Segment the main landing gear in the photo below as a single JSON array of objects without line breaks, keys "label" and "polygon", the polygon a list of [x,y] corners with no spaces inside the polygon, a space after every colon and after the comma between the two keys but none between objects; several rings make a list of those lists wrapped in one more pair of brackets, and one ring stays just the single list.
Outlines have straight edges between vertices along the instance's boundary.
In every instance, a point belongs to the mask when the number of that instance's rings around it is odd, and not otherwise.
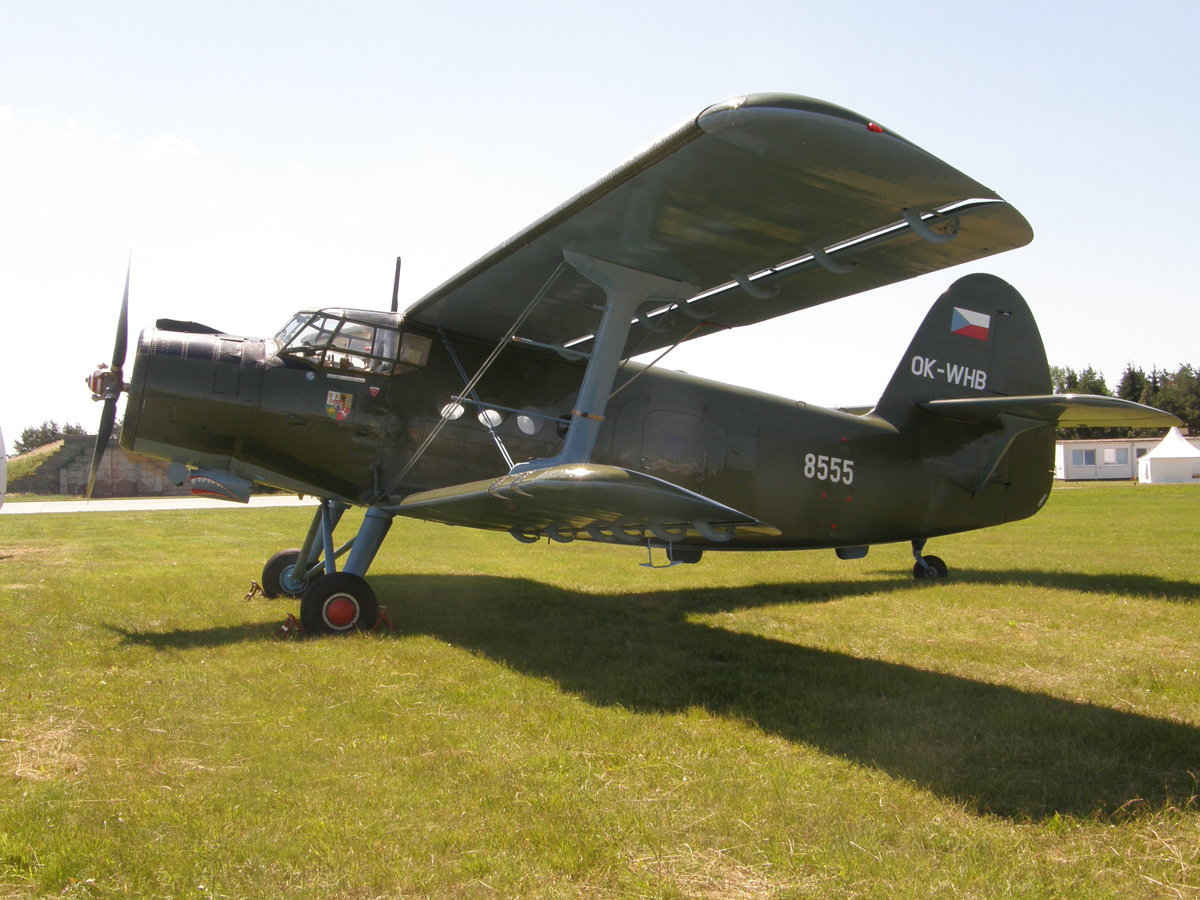
[{"label": "main landing gear", "polygon": [[923,556],[922,551],[926,543],[926,539],[919,539],[911,541],[913,557],[916,561],[913,567],[912,572],[914,579],[922,580],[927,579],[941,579],[947,577],[948,569],[945,563],[941,558],[931,555]]},{"label": "main landing gear", "polygon": [[[340,503],[321,501],[301,548],[281,551],[267,561],[262,574],[262,590],[267,597],[300,597],[300,621],[308,634],[333,634],[372,629],[378,617],[378,603],[373,590],[364,577],[391,525],[393,514],[377,507],[369,507],[356,536],[335,550],[333,542],[333,531],[347,507]],[[341,572],[336,571],[336,560],[348,552],[349,556]]]}]

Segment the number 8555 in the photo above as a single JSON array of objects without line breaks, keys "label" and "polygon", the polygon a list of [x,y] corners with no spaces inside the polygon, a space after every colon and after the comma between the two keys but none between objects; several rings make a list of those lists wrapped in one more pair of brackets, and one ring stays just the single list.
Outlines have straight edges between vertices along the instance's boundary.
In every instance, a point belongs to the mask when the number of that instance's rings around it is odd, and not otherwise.
[{"label": "number 8555", "polygon": [[836,483],[851,484],[854,477],[852,460],[808,453],[805,457],[804,476],[809,478]]}]

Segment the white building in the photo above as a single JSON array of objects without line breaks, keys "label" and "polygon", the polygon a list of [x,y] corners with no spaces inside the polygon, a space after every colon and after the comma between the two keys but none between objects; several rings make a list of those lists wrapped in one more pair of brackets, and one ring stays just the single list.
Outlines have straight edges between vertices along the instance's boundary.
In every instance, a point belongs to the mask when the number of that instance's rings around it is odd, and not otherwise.
[{"label": "white building", "polygon": [[[1057,442],[1055,454],[1055,478],[1062,480],[1135,480],[1138,476],[1138,461],[1161,443],[1161,438],[1122,438],[1118,439],[1095,439],[1061,440]],[[1200,450],[1200,438],[1186,438],[1187,443]]]}]

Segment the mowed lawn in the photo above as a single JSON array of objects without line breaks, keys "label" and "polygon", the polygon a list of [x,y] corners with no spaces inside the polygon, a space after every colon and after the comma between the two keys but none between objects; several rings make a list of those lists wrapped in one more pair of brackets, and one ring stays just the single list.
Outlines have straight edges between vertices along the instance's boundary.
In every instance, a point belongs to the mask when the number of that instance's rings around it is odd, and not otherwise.
[{"label": "mowed lawn", "polygon": [[370,575],[396,631],[346,639],[275,640],[292,602],[242,599],[269,554],[299,544],[311,513],[303,509],[0,517],[0,897],[349,898],[404,897],[1198,897],[1200,889],[1200,487],[1060,487],[1034,520],[929,543],[952,569],[948,583],[914,583],[908,545],[875,547],[864,561],[839,562],[832,553],[708,554],[700,565],[648,571],[644,551],[583,544],[522,546],[507,536],[398,520]]}]

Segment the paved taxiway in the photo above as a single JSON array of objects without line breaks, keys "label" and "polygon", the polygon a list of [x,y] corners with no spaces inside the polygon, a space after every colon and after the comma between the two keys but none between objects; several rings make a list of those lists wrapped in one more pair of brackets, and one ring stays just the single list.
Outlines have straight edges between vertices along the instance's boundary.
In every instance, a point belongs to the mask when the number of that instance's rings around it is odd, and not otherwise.
[{"label": "paved taxiway", "polygon": [[[20,502],[6,502],[0,509],[0,515],[57,513],[177,510],[182,509],[218,509],[247,508],[241,504],[215,499],[183,496],[179,497],[153,497],[77,500]],[[313,506],[319,501],[312,497],[300,498],[294,495],[255,495],[250,498],[249,508]]]}]

